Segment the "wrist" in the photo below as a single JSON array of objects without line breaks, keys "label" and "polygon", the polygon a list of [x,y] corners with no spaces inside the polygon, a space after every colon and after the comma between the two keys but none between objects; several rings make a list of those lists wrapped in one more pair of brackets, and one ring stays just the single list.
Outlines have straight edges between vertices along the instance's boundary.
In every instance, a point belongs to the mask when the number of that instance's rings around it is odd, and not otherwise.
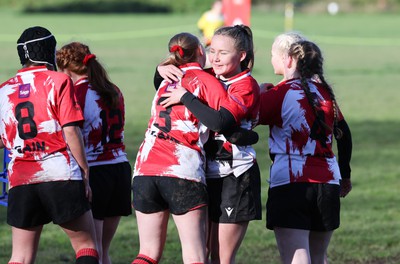
[{"label": "wrist", "polygon": [[184,103],[192,100],[196,97],[192,94],[193,93],[188,92],[186,92],[181,96],[180,101],[181,103],[186,104]]}]

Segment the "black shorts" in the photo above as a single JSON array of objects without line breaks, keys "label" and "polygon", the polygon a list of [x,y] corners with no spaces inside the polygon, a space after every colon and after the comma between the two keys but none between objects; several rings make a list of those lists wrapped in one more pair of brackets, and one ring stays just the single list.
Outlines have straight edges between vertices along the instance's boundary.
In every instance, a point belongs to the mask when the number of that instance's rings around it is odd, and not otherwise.
[{"label": "black shorts", "polygon": [[9,193],[7,213],[7,223],[12,226],[20,228],[28,228],[46,224],[52,221],[55,224],[62,224],[70,221],[82,215],[90,209],[90,205],[85,193],[83,181],[59,181],[25,185],[17,186],[10,189]]},{"label": "black shorts", "polygon": [[105,217],[126,216],[132,214],[131,195],[131,185],[132,173],[130,164],[126,161],[121,163],[95,166],[90,167],[90,184],[92,192],[92,212],[95,219],[103,220]]},{"label": "black shorts", "polygon": [[267,209],[267,228],[272,229],[276,227],[300,229],[315,231],[330,231],[339,227],[340,221],[340,189],[339,185],[329,184],[307,183],[294,183],[270,188],[268,192]]},{"label": "black shorts", "polygon": [[233,174],[226,177],[215,179],[207,179],[207,188],[209,196],[209,216],[212,221],[218,223],[235,223],[253,220],[259,220],[262,218],[261,199],[261,183],[259,167],[256,162],[250,169],[238,177],[234,176]]},{"label": "black shorts", "polygon": [[207,205],[208,203],[208,197],[206,187],[203,183],[177,178],[161,176],[137,176],[133,178],[132,190],[133,192],[133,207],[138,211],[145,213],[153,213],[168,210],[173,214],[180,215]]}]

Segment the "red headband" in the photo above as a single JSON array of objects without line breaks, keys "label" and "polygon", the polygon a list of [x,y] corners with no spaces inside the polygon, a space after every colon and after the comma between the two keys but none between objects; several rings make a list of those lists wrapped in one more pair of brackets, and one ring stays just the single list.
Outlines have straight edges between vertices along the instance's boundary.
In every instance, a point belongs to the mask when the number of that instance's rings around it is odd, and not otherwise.
[{"label": "red headband", "polygon": [[175,45],[170,48],[170,52],[173,52],[178,51],[181,57],[185,56],[184,55],[184,52],[181,46],[177,45]]},{"label": "red headband", "polygon": [[93,58],[96,58],[96,55],[94,54],[86,54],[83,60],[83,64],[86,65],[87,65],[88,61]]}]

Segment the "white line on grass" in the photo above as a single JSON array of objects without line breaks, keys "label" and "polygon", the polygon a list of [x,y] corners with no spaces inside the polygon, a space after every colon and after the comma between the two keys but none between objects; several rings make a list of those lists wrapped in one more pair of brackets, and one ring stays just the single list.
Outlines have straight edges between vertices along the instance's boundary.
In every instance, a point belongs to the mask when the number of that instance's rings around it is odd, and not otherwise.
[{"label": "white line on grass", "polygon": [[[180,25],[175,27],[159,28],[140,30],[135,30],[119,32],[83,33],[77,35],[65,34],[56,34],[58,40],[62,42],[68,41],[72,38],[80,38],[89,39],[93,41],[108,41],[113,40],[136,39],[170,35],[179,32],[187,31],[189,32],[195,30],[192,25],[184,26]],[[319,35],[311,35],[307,38],[326,44],[337,45],[362,46],[400,46],[400,38],[384,38],[362,37],[325,36]],[[270,39],[272,40],[282,32],[277,32],[253,29],[254,38]],[[13,34],[0,34],[0,42],[15,42],[18,36]]]},{"label": "white line on grass", "polygon": [[[362,46],[400,46],[400,38],[383,38],[361,37],[352,37],[332,36],[312,35],[308,35],[307,38],[317,41],[320,43],[336,45]],[[261,30],[257,30],[253,30],[253,34],[255,38],[273,39],[282,32],[276,32]]]},{"label": "white line on grass", "polygon": [[[112,32],[90,33],[81,33],[76,35],[72,34],[59,34],[55,33],[56,39],[62,42],[70,40],[72,38],[81,38],[93,40],[98,41],[121,40],[126,39],[137,39],[141,38],[162,36],[174,34],[178,32],[191,31],[195,28],[192,26],[184,26],[180,26],[163,28],[159,28],[140,30],[136,30],[117,32]],[[15,42],[19,35],[9,34],[0,34],[0,42]]]}]

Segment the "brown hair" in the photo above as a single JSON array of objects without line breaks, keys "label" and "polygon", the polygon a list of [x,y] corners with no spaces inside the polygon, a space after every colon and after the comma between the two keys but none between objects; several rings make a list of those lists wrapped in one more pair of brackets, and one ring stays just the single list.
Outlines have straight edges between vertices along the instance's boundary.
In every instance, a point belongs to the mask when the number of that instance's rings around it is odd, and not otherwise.
[{"label": "brown hair", "polygon": [[246,57],[241,63],[241,70],[243,71],[247,69],[252,69],[254,65],[254,48],[252,31],[248,26],[244,25],[236,25],[234,26],[230,26],[218,28],[214,34],[215,35],[219,35],[231,37],[234,41],[236,50],[246,52]]},{"label": "brown hair", "polygon": [[199,39],[195,36],[187,32],[183,32],[175,35],[170,40],[168,44],[168,51],[170,52],[169,57],[160,65],[166,65],[170,64],[178,66],[191,62],[196,62],[198,58],[198,54],[197,51],[200,44]]},{"label": "brown hair", "polygon": [[71,42],[60,49],[56,53],[57,66],[62,70],[67,69],[79,75],[87,75],[89,82],[94,90],[97,92],[103,102],[111,108],[116,108],[119,102],[119,96],[114,84],[110,81],[107,73],[103,66],[98,61],[87,45],[77,42]]}]

